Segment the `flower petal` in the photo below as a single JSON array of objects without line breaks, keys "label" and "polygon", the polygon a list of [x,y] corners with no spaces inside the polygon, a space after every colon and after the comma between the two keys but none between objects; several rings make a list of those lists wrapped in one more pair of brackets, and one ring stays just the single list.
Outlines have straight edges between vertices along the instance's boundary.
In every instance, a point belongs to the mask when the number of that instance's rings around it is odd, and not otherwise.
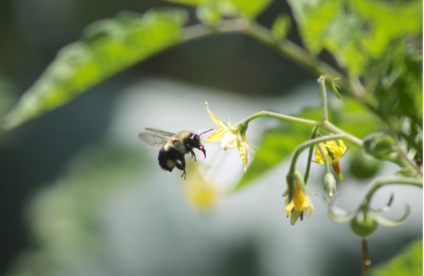
[{"label": "flower petal", "polygon": [[233,134],[230,130],[226,130],[222,136],[221,141],[221,149],[227,150],[225,149],[230,148],[237,146],[237,135]]},{"label": "flower petal", "polygon": [[249,162],[248,147],[247,143],[244,142],[237,139],[237,145],[240,155],[240,157],[243,163],[243,170],[245,173],[246,169],[246,166]]},{"label": "flower petal", "polygon": [[204,139],[205,141],[210,142],[217,141],[221,141],[223,134],[225,130],[222,128],[219,129],[214,131],[211,135]]},{"label": "flower petal", "polygon": [[227,129],[228,127],[225,123],[220,120],[209,110],[208,104],[209,103],[205,102],[207,110],[209,114],[212,119],[220,128]]}]

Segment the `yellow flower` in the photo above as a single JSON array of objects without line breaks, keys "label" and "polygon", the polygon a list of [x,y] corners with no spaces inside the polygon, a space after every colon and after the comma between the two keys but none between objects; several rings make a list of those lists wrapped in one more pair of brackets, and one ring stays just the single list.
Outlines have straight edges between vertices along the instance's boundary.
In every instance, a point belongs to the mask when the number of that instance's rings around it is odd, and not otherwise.
[{"label": "yellow flower", "polygon": [[191,163],[188,166],[189,173],[188,174],[187,181],[184,181],[184,194],[189,205],[195,210],[204,211],[212,209],[218,204],[220,197],[220,190],[211,183],[206,180],[195,164]]},{"label": "yellow flower", "polygon": [[[341,168],[338,160],[346,154],[347,148],[341,139],[338,139],[338,146],[335,140],[326,141],[326,143],[320,143],[320,144],[329,163],[331,163],[333,168],[335,172],[342,181],[343,177],[341,173]],[[325,164],[324,159],[318,147],[319,146],[315,146],[315,154],[316,162],[320,164]],[[328,150],[332,152],[333,158],[332,158],[328,152]]]},{"label": "yellow flower", "polygon": [[240,157],[243,163],[243,170],[246,171],[246,166],[249,162],[249,156],[248,151],[249,147],[248,142],[246,138],[245,132],[247,128],[247,125],[243,125],[234,127],[228,125],[220,120],[209,110],[208,104],[209,103],[205,102],[207,110],[212,119],[220,128],[216,130],[208,137],[204,139],[208,142],[221,141],[221,149],[225,150],[228,148],[237,147],[240,154]]},{"label": "yellow flower", "polygon": [[[313,206],[311,201],[309,197],[305,193],[307,190],[303,181],[302,177],[297,170],[292,176],[288,176],[288,189],[285,193],[285,195],[289,195],[285,203],[285,207],[288,218],[290,215],[290,222],[293,226],[301,215],[303,219],[303,213],[309,217],[310,217],[313,211]],[[293,189],[291,201],[289,201],[290,197],[289,189]]]}]

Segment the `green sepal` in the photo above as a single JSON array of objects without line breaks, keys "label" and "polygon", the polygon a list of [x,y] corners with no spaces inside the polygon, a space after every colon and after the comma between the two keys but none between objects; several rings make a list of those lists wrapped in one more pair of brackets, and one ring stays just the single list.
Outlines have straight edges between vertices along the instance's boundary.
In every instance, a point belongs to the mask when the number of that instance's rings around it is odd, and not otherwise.
[{"label": "green sepal", "polygon": [[392,227],[397,226],[401,224],[406,220],[409,215],[410,211],[410,209],[409,205],[406,205],[406,210],[402,217],[399,218],[394,220],[392,219],[385,218],[379,215],[375,215],[374,218],[377,223],[383,225],[383,226]]}]

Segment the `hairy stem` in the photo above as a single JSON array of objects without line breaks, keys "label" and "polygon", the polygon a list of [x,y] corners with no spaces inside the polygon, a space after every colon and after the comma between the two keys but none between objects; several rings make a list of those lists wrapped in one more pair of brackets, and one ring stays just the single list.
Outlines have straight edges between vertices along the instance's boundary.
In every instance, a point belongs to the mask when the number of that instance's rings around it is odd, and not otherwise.
[{"label": "hairy stem", "polygon": [[[312,158],[314,147],[312,146],[310,146],[309,151],[307,165],[306,170],[304,176],[304,180],[306,186],[307,182],[307,181],[309,177],[310,168],[312,160]],[[318,128],[317,126],[312,129],[311,138],[311,140],[315,138],[319,130],[319,126]]]}]

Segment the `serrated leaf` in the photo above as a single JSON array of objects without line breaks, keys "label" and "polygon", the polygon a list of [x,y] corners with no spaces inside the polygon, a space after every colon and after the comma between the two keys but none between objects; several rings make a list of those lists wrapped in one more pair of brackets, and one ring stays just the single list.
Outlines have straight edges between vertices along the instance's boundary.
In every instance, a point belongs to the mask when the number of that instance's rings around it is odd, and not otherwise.
[{"label": "serrated leaf", "polygon": [[51,110],[63,105],[78,95],[111,76],[175,44],[178,40],[185,18],[185,12],[173,9],[151,10],[143,15],[126,13],[118,15],[119,19],[109,19],[96,22],[86,28],[83,33],[83,40],[67,45],[59,51],[55,60],[50,64],[32,87],[28,89],[16,105],[1,122],[3,128],[8,129],[35,118]]}]

